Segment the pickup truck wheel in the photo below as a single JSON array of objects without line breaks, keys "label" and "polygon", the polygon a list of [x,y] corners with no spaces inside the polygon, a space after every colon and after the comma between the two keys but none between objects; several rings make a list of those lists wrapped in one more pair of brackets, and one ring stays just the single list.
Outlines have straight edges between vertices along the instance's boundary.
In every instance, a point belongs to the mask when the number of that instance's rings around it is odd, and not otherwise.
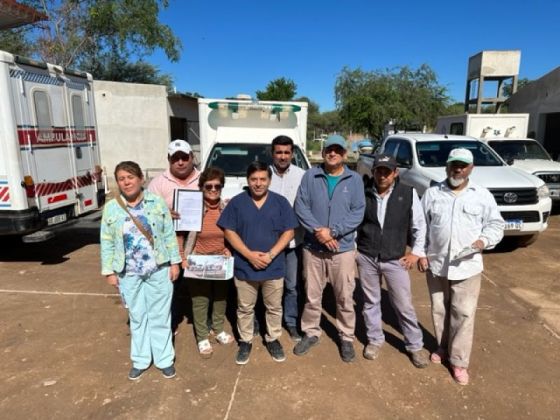
[{"label": "pickup truck wheel", "polygon": [[537,239],[539,235],[538,233],[536,234],[531,235],[519,236],[517,239],[517,245],[520,247],[526,247],[534,243]]}]

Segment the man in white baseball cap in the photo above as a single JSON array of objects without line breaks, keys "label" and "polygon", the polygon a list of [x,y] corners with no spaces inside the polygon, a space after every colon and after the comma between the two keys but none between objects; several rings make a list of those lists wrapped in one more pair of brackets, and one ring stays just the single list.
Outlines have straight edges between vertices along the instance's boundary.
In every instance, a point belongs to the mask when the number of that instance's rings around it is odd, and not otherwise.
[{"label": "man in white baseball cap", "polygon": [[[169,143],[168,148],[168,154],[167,158],[169,165],[168,169],[153,179],[148,186],[149,191],[162,197],[170,210],[173,218],[178,218],[181,216],[173,210],[173,200],[174,190],[179,188],[183,189],[198,190],[198,181],[201,173],[194,167],[194,155],[191,146],[185,140],[177,139]],[[184,311],[180,303],[183,299],[181,276],[174,284],[174,294],[172,304],[172,328],[174,332],[182,319]],[[180,232],[176,232],[180,253],[183,260],[183,268],[186,261],[184,253],[184,245],[187,232]]]},{"label": "man in white baseball cap", "polygon": [[456,162],[462,162],[468,165],[473,165],[473,156],[471,151],[465,148],[457,148],[450,151],[448,156],[447,163]]},{"label": "man in white baseball cap", "polygon": [[449,362],[453,378],[459,385],[467,385],[469,381],[468,369],[474,334],[474,323],[481,282],[481,273],[483,269],[482,251],[496,246],[503,237],[504,223],[493,196],[487,189],[472,182],[469,178],[474,166],[472,152],[464,148],[455,148],[449,154],[446,167],[447,179],[427,189],[421,199],[427,223],[426,257],[418,259],[419,270],[427,272],[427,281],[431,299],[432,317],[438,348],[430,357],[433,363]]},{"label": "man in white baseball cap", "polygon": [[171,142],[168,146],[168,156],[172,156],[177,152],[181,152],[185,154],[189,155],[192,153],[192,149],[189,144],[185,141],[184,140],[176,139]]},{"label": "man in white baseball cap", "polygon": [[164,172],[153,179],[148,186],[148,190],[161,196],[165,200],[168,207],[172,209],[173,196],[174,190],[178,188],[187,189],[198,190],[198,181],[200,173],[194,166],[194,157],[191,146],[184,140],[177,139],[168,144],[168,156],[169,168]]}]

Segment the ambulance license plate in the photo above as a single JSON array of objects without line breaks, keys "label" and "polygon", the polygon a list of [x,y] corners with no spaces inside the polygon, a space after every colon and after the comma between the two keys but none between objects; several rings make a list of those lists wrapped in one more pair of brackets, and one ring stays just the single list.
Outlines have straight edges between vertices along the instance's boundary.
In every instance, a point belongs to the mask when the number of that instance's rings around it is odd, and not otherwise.
[{"label": "ambulance license plate", "polygon": [[519,219],[513,219],[511,220],[505,220],[505,230],[521,230],[523,227],[523,220]]},{"label": "ambulance license plate", "polygon": [[65,222],[67,220],[67,216],[66,213],[63,213],[58,215],[50,217],[47,220],[47,225],[49,226]]}]

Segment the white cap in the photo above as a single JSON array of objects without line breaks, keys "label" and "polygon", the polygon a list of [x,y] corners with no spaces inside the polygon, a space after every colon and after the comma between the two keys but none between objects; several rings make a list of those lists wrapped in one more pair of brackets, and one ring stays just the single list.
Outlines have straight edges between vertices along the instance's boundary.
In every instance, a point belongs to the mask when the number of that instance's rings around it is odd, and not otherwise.
[{"label": "white cap", "polygon": [[473,162],[473,156],[471,151],[465,148],[457,148],[450,151],[447,161],[447,163],[451,162],[456,161],[462,162],[468,164],[472,164]]},{"label": "white cap", "polygon": [[178,152],[182,152],[186,154],[191,154],[192,150],[190,146],[185,140],[177,139],[171,142],[168,146],[168,155],[171,156]]}]

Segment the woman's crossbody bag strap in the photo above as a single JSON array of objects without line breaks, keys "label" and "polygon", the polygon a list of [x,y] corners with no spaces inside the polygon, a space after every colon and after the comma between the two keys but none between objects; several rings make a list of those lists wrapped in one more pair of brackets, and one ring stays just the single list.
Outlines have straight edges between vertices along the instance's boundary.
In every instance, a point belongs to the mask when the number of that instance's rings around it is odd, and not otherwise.
[{"label": "woman's crossbody bag strap", "polygon": [[139,230],[146,238],[149,242],[152,247],[154,246],[154,241],[152,236],[150,233],[135,216],[132,215],[123,201],[120,195],[117,195],[116,198],[117,203],[123,208],[130,217],[133,222],[135,225]]}]

